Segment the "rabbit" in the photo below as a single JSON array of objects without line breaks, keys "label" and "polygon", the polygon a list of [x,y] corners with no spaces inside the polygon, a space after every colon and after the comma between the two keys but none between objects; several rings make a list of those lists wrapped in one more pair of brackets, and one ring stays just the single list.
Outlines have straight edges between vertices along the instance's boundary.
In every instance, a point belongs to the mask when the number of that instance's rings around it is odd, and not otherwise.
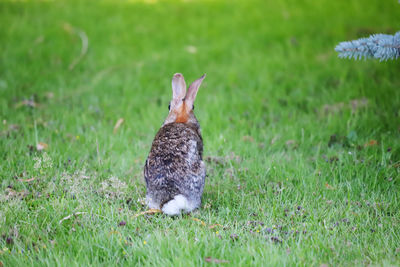
[{"label": "rabbit", "polygon": [[169,106],[169,114],[153,140],[152,146],[144,166],[144,175],[147,189],[146,198],[146,203],[150,209],[160,209],[165,214],[172,216],[179,215],[182,211],[188,213],[198,208],[201,204],[201,199],[205,183],[206,171],[205,165],[202,158],[203,150],[203,142],[200,129],[200,125],[194,114],[194,102],[199,88],[205,76],[205,74],[191,84],[186,93],[186,84],[182,74],[178,73],[173,76],[172,83],[172,99]]}]

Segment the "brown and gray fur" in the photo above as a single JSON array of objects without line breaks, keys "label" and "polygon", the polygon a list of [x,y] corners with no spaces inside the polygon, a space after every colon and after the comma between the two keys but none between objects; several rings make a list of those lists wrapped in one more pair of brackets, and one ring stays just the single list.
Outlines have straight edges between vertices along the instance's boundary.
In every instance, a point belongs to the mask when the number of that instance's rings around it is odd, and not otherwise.
[{"label": "brown and gray fur", "polygon": [[192,211],[200,206],[206,175],[205,165],[202,159],[203,149],[203,143],[199,123],[194,114],[193,109],[193,104],[202,81],[206,75],[204,75],[190,85],[186,94],[186,84],[182,75],[178,73],[173,76],[172,82],[173,96],[171,101],[169,114],[155,137],[149,154],[144,167],[144,175],[147,187],[146,202],[150,208],[162,209],[163,212],[170,215],[175,215],[179,214],[181,210],[188,212]]}]

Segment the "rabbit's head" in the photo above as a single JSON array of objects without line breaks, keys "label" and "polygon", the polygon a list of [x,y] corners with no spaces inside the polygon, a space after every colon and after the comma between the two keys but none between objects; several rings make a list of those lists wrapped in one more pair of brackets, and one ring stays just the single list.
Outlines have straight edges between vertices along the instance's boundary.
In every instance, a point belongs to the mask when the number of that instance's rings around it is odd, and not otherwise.
[{"label": "rabbit's head", "polygon": [[191,84],[186,93],[186,84],[183,75],[178,73],[173,76],[172,83],[172,90],[173,94],[172,99],[169,106],[169,113],[163,125],[170,123],[192,123],[198,125],[198,122],[195,116],[193,111],[194,107],[194,102],[199,88],[202,82],[206,75],[205,74]]}]

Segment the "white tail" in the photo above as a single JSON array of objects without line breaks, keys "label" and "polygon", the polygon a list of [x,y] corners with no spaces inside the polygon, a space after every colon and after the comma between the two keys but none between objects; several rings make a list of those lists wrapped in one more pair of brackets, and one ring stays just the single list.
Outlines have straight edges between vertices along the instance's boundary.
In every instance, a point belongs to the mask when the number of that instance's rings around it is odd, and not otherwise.
[{"label": "white tail", "polygon": [[181,194],[174,196],[174,199],[171,200],[164,205],[162,209],[163,213],[164,213],[171,216],[178,215],[181,213],[181,209],[187,212],[190,212],[196,207],[190,203],[186,197]]}]

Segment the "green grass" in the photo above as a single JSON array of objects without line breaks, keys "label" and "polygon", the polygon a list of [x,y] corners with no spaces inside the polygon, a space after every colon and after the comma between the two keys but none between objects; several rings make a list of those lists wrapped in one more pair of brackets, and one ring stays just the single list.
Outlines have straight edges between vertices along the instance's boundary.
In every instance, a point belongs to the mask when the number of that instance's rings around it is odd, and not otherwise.
[{"label": "green grass", "polygon": [[[227,261],[221,265],[317,266],[400,265],[400,62],[354,61],[339,59],[334,51],[336,43],[380,32],[392,33],[399,30],[400,5],[395,1],[206,1],[122,1],[0,1],[0,8],[0,236],[0,263],[5,266],[44,265],[76,266],[143,265],[173,266],[208,265],[207,257]],[[161,215],[133,216],[147,208],[140,204],[145,195],[142,168],[153,138],[166,115],[171,92],[170,80],[175,72],[183,72],[188,83],[208,73],[196,99],[196,114],[202,126],[208,173],[202,207],[195,214],[172,218]],[[85,31],[89,41],[88,52],[72,70],[68,68],[81,51],[81,41],[75,29]],[[37,141],[49,144],[45,152],[36,150]],[[120,117],[124,122],[114,135],[112,129]],[[35,108],[23,103],[29,99],[36,103]],[[61,222],[63,217],[85,211]],[[204,220],[205,226],[192,218]]]}]

